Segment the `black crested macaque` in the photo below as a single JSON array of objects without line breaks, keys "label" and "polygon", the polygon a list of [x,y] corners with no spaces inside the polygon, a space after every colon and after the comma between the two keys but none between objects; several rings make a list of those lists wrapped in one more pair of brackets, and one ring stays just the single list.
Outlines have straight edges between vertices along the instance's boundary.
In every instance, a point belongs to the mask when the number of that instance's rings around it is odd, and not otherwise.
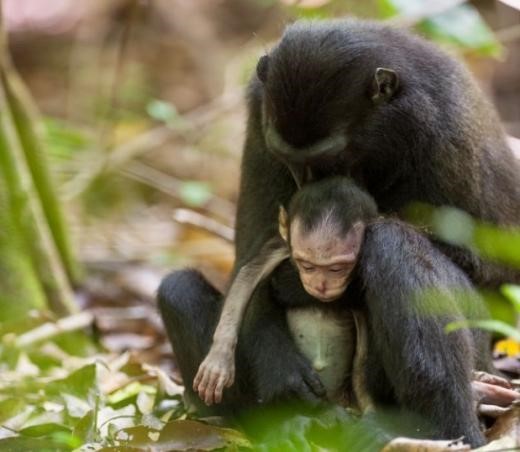
[{"label": "black crested macaque", "polygon": [[[242,239],[246,255],[256,255],[258,250],[248,238],[274,224],[277,203],[285,201],[295,189],[288,171],[283,169],[282,161],[296,176],[303,174],[308,166],[318,178],[336,174],[348,174],[373,196],[381,213],[398,214],[412,202],[418,201],[436,206],[448,205],[459,208],[480,220],[504,227],[520,225],[520,166],[509,147],[496,113],[463,66],[422,39],[378,23],[352,20],[300,22],[288,27],[278,45],[268,54],[261,57],[248,91],[249,119],[242,168],[242,177],[237,229],[246,236],[237,238],[238,260],[242,260]],[[480,260],[465,250],[446,247],[442,250],[469,274],[475,284],[494,287],[504,282],[520,281],[520,272]]]},{"label": "black crested macaque", "polygon": [[[266,242],[276,235],[278,205],[286,205],[298,188],[292,175],[304,174],[308,165],[320,179],[335,174],[350,175],[373,196],[382,213],[400,212],[411,200],[458,207],[477,218],[502,226],[516,226],[520,223],[518,165],[507,145],[496,114],[465,69],[451,58],[419,38],[377,23],[352,20],[300,23],[289,26],[278,45],[260,60],[248,90],[248,124],[244,149],[236,227],[236,260],[234,273],[259,254]],[[296,346],[289,332],[282,301],[295,305],[309,297],[301,287],[297,272],[288,264],[283,263],[255,291],[246,312],[237,347],[236,374],[241,377],[226,392],[221,410],[237,401],[266,402],[294,396],[304,400],[319,400],[326,395],[318,375]],[[220,294],[195,271],[185,271],[168,276],[163,282],[159,296],[163,317],[186,382],[192,381],[209,348],[221,307]],[[479,285],[495,286],[504,281],[518,281],[518,274],[502,267],[480,261],[467,252],[443,245],[443,251]],[[385,352],[386,359],[403,371],[406,378],[395,381],[395,391],[403,397],[415,398],[413,364],[421,357],[403,353],[398,355],[377,330],[373,339]],[[393,270],[379,274],[379,287],[364,297],[381,306],[382,315],[391,326],[398,321],[391,311],[385,312],[382,307],[393,302],[392,281],[397,271]],[[378,250],[384,259],[399,259],[401,249],[385,246]],[[413,334],[413,325],[400,325],[392,333]]]},{"label": "black crested macaque", "polygon": [[[348,175],[373,196],[381,213],[398,214],[412,201],[457,207],[480,219],[503,227],[520,225],[520,189],[518,164],[508,146],[496,113],[462,65],[422,39],[379,23],[354,20],[299,22],[288,27],[279,43],[260,60],[248,90],[248,121],[243,155],[236,227],[236,260],[234,273],[258,254],[266,242],[276,234],[278,205],[286,205],[297,189],[293,176],[300,177],[308,166],[317,179],[338,175]],[[303,399],[320,398],[323,391],[316,383],[315,372],[301,356],[291,339],[279,297],[297,304],[301,299],[297,291],[292,298],[289,286],[299,284],[297,272],[283,264],[254,293],[246,314],[239,341],[252,359],[249,370],[262,400],[267,401],[296,394]],[[518,271],[480,260],[467,251],[437,243],[444,253],[467,273],[476,286],[494,287],[505,281],[519,281]],[[395,272],[380,274],[380,290],[375,294],[391,303],[391,294],[384,295]],[[398,361],[403,369],[409,369],[408,361],[419,357],[397,356],[389,346],[387,356]],[[275,279],[285,281],[276,291],[272,288]],[[391,252],[387,246],[380,253]],[[273,378],[271,370],[279,369]]]},{"label": "black crested macaque", "polygon": [[[287,307],[287,318],[294,340],[323,381],[328,398],[333,402],[353,399],[345,393],[349,390],[358,404],[364,410],[379,406],[394,405],[417,414],[431,426],[429,433],[440,438],[457,438],[463,436],[473,445],[483,444],[483,440],[473,403],[471,379],[473,369],[491,371],[487,333],[462,329],[448,335],[443,330],[449,321],[487,317],[487,312],[482,301],[463,272],[414,229],[397,220],[378,218],[375,202],[346,177],[334,177],[306,185],[292,198],[287,214],[282,208],[280,218],[280,234],[285,241],[272,239],[257,257],[241,268],[226,298],[210,350],[193,381],[193,388],[209,405],[223,401],[225,406],[234,381],[244,389],[248,377],[239,370],[235,379],[234,349],[243,312],[256,285],[282,261],[290,257],[290,265],[299,275],[300,301],[307,292],[307,306]],[[184,291],[198,290],[202,293],[210,290],[195,272],[180,285],[179,279],[188,277],[185,271],[167,278],[159,290],[160,306],[173,344],[180,344],[181,349],[175,349],[186,386],[192,381],[196,362],[185,368],[180,364],[190,360],[178,335],[179,324],[172,321],[178,307],[172,297],[175,290],[178,306]],[[198,322],[207,328],[208,320],[195,317],[181,328],[192,332]],[[491,393],[481,384],[478,388],[485,398]],[[382,274],[389,276],[386,287],[380,287]],[[401,360],[395,358],[405,356],[409,368],[401,368]],[[237,353],[237,366],[249,361]],[[365,334],[364,342],[360,351],[360,332]],[[213,312],[213,329],[219,313]],[[203,359],[199,350],[195,359]],[[221,397],[224,386],[230,387]],[[211,333],[204,335],[211,342]],[[270,368],[275,376],[277,368]],[[203,304],[204,300],[191,300]]]},{"label": "black crested macaque", "polygon": [[[344,294],[357,261],[367,222],[377,216],[377,209],[372,199],[360,190],[351,188],[352,182],[338,178],[329,183],[339,185],[335,191],[326,190],[329,184],[315,184],[303,188],[303,193],[310,190],[332,196],[319,218],[314,218],[318,207],[299,202],[304,194],[297,193],[291,204],[290,217],[282,206],[279,215],[279,235],[269,240],[258,255],[240,269],[227,294],[209,353],[201,364],[193,382],[193,388],[208,405],[221,402],[224,387],[230,387],[234,380],[234,354],[239,330],[247,304],[258,283],[270,274],[284,260],[290,257],[298,273],[305,291],[323,303],[328,303],[338,299]],[[346,376],[347,365],[340,364],[343,371],[330,368],[332,358],[337,364],[353,352],[354,338],[341,330],[351,329],[353,320],[350,311],[342,315],[333,310],[320,310],[321,322],[315,322],[322,336],[309,341],[310,324],[305,333],[294,333],[308,317],[308,309],[302,311],[291,309],[288,323],[293,326],[293,335],[301,348],[312,349],[318,354],[311,361],[315,369],[322,372],[320,377],[330,383],[326,388],[329,395],[338,393]],[[294,222],[296,229],[290,235],[290,226]],[[334,341],[323,334],[335,335]],[[327,322],[327,328],[321,328],[323,322]],[[303,218],[308,219],[303,229]],[[315,215],[308,218],[310,211]],[[345,350],[350,346],[350,354]]]}]

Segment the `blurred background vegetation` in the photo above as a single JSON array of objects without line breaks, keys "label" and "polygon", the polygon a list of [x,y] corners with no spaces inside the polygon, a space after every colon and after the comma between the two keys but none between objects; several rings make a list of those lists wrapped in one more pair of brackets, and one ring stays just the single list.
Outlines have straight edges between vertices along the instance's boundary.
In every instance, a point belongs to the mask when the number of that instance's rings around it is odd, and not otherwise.
[{"label": "blurred background vegetation", "polygon": [[[121,400],[131,400],[135,409],[121,416],[134,419],[118,429],[142,425],[141,416],[169,412],[169,420],[179,414],[164,401],[181,393],[159,377],[163,369],[175,376],[175,370],[153,302],[154,293],[164,272],[186,266],[199,267],[218,288],[224,288],[233,260],[233,225],[245,123],[244,88],[259,56],[278,39],[285,25],[298,18],[326,18],[352,16],[380,19],[413,29],[464,59],[497,107],[513,147],[520,157],[520,98],[520,3],[516,0],[437,1],[415,0],[120,0],[3,0],[0,44],[0,345],[0,437],[20,440],[19,431],[41,425],[53,426],[22,437],[24,441],[49,440],[49,447],[68,450],[88,441],[106,445],[116,437],[94,415],[101,404],[114,419],[117,409],[129,410]],[[515,310],[520,310],[519,289],[508,285],[493,305],[496,318],[515,326]],[[40,394],[49,377],[70,379],[76,403],[64,401],[52,392]],[[73,360],[98,357],[104,355],[106,369],[125,370],[121,381],[98,381],[90,363]],[[519,236],[496,237],[508,259],[520,262]],[[466,231],[482,227],[449,212],[435,220],[439,230],[454,230],[445,221],[466,225]],[[495,323],[487,326],[514,336],[516,331]],[[54,411],[42,403],[51,401],[66,408]],[[143,380],[155,379],[155,387],[142,386]],[[218,432],[223,441],[239,441]],[[145,362],[161,365],[150,371]],[[19,418],[22,405],[31,409]],[[148,408],[146,394],[154,396]]]}]

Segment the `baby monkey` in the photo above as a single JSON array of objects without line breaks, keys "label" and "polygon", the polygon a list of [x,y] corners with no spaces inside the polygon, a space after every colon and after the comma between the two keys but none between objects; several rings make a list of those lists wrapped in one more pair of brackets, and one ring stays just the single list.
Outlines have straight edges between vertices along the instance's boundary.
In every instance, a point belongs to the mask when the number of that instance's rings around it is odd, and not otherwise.
[{"label": "baby monkey", "polygon": [[[413,295],[434,281],[433,288],[450,290],[458,285],[469,294],[473,293],[472,286],[463,284],[464,276],[451,262],[431,249],[428,241],[413,229],[395,220],[379,218],[374,200],[346,177],[335,177],[307,184],[292,197],[287,211],[281,206],[279,213],[279,236],[270,240],[258,255],[241,268],[227,295],[208,355],[201,364],[193,383],[193,388],[207,405],[221,402],[224,388],[232,385],[235,377],[235,350],[240,326],[248,303],[255,288],[285,259],[289,259],[296,269],[304,290],[321,303],[287,309],[287,321],[296,344],[319,374],[329,400],[341,402],[345,391],[345,382],[349,378],[355,401],[362,411],[373,408],[374,404],[364,378],[368,343],[366,318],[355,309],[345,293],[352,280],[357,277],[366,290],[372,290],[379,273],[386,271],[411,272],[395,278],[403,300],[388,300],[386,321],[395,310],[401,320],[418,308]],[[460,372],[468,371],[468,380],[464,384],[471,385],[474,401],[482,404],[506,406],[519,397],[507,381],[485,372],[478,372],[470,377],[471,370],[493,371],[489,358],[487,334],[477,331],[467,331],[446,335],[442,331],[448,320],[426,318],[421,328],[432,328],[440,333],[425,346],[431,348],[448,346],[460,354]],[[453,300],[444,305],[449,321],[485,317],[487,312],[478,294],[474,293],[469,313]],[[382,256],[390,252],[400,253],[388,268]],[[399,251],[388,251],[394,238],[400,245]],[[426,354],[428,349],[410,349],[402,352]],[[340,299],[339,309],[327,309]],[[369,257],[375,248],[382,253]],[[438,273],[435,267],[446,269],[444,274]],[[354,299],[358,296],[355,289],[352,294]]]},{"label": "baby monkey", "polygon": [[[221,402],[223,389],[233,384],[235,373],[234,355],[240,326],[248,303],[255,288],[265,278],[283,261],[289,258],[297,270],[302,284],[306,292],[321,302],[330,303],[339,299],[344,293],[348,286],[358,259],[368,221],[377,217],[377,207],[371,197],[360,190],[348,178],[339,177],[306,185],[293,196],[287,212],[282,206],[279,211],[279,236],[272,239],[264,246],[259,255],[251,260],[240,269],[225,299],[221,315],[213,337],[213,342],[208,354],[200,366],[193,382],[193,388],[207,405]],[[353,333],[344,331],[344,327],[340,326],[332,340],[339,344],[338,336],[344,336]],[[323,202],[315,203],[316,193]],[[344,369],[350,364],[342,363]],[[293,319],[298,316],[295,309]],[[291,317],[287,316],[291,327]]]}]

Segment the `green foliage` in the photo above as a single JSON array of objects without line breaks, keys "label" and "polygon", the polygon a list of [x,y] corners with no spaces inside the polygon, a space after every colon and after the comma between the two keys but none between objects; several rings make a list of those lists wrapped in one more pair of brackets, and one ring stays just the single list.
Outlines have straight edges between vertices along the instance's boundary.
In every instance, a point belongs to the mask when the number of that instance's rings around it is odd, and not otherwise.
[{"label": "green foliage", "polygon": [[441,43],[457,47],[464,51],[471,51],[483,56],[500,57],[503,50],[498,40],[494,37],[493,33],[483,20],[476,8],[468,4],[464,4],[455,7],[444,13],[436,15],[428,19],[423,21],[418,25],[418,29],[431,39]]},{"label": "green foliage", "polygon": [[[35,194],[35,202],[40,205],[44,215],[43,220],[48,224],[48,228],[57,251],[59,258],[71,282],[78,279],[78,269],[70,246],[68,233],[52,179],[45,152],[42,145],[43,141],[40,135],[41,125],[35,112],[31,99],[22,82],[14,71],[4,72],[2,87],[10,112],[10,123],[3,126],[11,128],[11,145],[16,141],[16,145],[11,148],[10,152],[22,154],[14,158],[18,171],[23,167],[28,172],[27,176],[31,178],[31,184],[34,188]],[[38,217],[33,221],[41,221]],[[8,130],[3,132],[9,134]],[[17,135],[12,136],[13,132]]]},{"label": "green foliage", "polygon": [[[28,321],[25,329],[18,323],[12,322],[12,328],[3,326],[0,335],[0,370],[2,377],[0,384],[0,450],[29,450],[70,451],[82,446],[91,450],[204,450],[249,448],[249,442],[240,432],[185,419],[186,413],[181,402],[182,387],[175,385],[160,369],[131,362],[129,355],[111,356],[101,353],[86,333],[79,331],[66,332],[37,341],[20,340],[24,337],[37,337],[38,328],[45,321],[43,317],[38,322]],[[76,340],[79,336],[90,343],[90,353],[85,357],[61,345]],[[59,360],[48,360],[49,356],[60,356]],[[46,366],[39,366],[38,362],[46,362]]]},{"label": "green foliage", "polygon": [[405,215],[408,220],[417,225],[428,229],[448,243],[467,248],[476,254],[486,259],[520,268],[520,229],[516,228],[505,229],[497,227],[491,224],[474,220],[470,215],[457,208],[445,206],[437,207],[421,203],[412,203],[406,210]]},{"label": "green foliage", "polygon": [[[497,57],[501,55],[502,49],[500,44],[475,7],[466,3],[454,6],[442,12],[432,14],[418,22],[417,29],[433,40],[456,48],[463,51],[470,51],[480,55]],[[421,18],[423,14],[428,13],[435,4],[427,0],[378,0],[378,6],[383,17],[388,18],[397,16],[407,18]]]},{"label": "green foliage", "polygon": [[196,207],[201,207],[212,197],[212,193],[210,184],[204,182],[194,181],[187,181],[182,184],[180,192],[181,197],[184,202],[189,206]]},{"label": "green foliage", "polygon": [[520,342],[520,332],[515,328],[510,326],[503,322],[496,320],[468,320],[462,321],[452,322],[446,326],[445,331],[448,333],[456,330],[462,328],[477,328],[496,333],[498,333],[506,337],[509,337],[519,342]]},{"label": "green foliage", "polygon": [[84,150],[91,145],[91,140],[86,136],[85,132],[73,126],[70,122],[66,122],[56,118],[46,117],[43,119],[44,132],[43,136],[46,144],[45,148],[49,150],[49,155],[56,158],[63,159],[69,159],[79,151]]},{"label": "green foliage", "polygon": [[171,103],[164,101],[156,99],[151,99],[146,106],[146,110],[149,116],[155,120],[163,123],[172,128],[178,127],[182,127],[184,125],[184,121],[182,117],[178,112],[175,106]]},{"label": "green foliage", "polygon": [[299,18],[306,19],[324,19],[335,18],[350,15],[359,17],[372,18],[377,16],[378,12],[376,1],[365,1],[361,2],[356,0],[321,0],[323,1],[305,2],[295,1],[287,8]]},{"label": "green foliage", "polygon": [[0,297],[2,315],[11,315],[15,318],[21,318],[20,307],[42,307],[45,303],[61,314],[75,311],[70,283],[78,278],[78,268],[70,247],[68,233],[62,214],[61,207],[56,195],[40,136],[40,123],[29,95],[21,79],[13,68],[8,55],[7,39],[0,16],[0,122],[0,189],[2,193],[0,197],[1,218],[0,251],[6,251],[0,255],[0,270],[6,272],[1,282]]},{"label": "green foliage", "polygon": [[147,106],[147,112],[149,116],[156,120],[169,124],[177,118],[178,113],[174,105],[168,102],[163,101],[155,99],[149,102]]},{"label": "green foliage", "polygon": [[389,19],[397,19],[414,23],[417,30],[430,39],[439,43],[463,52],[468,52],[487,57],[501,57],[503,48],[476,8],[468,3],[458,4],[454,2],[451,8],[439,9],[437,4],[428,0],[375,0],[363,2],[328,0],[330,1],[318,2],[318,6],[307,6],[298,2],[288,7],[289,11],[299,18],[306,19],[324,19],[350,15],[362,17]]},{"label": "green foliage", "polygon": [[[427,229],[448,243],[468,249],[483,259],[510,266],[516,268],[520,268],[520,229],[516,228],[503,229],[483,222],[476,221],[468,214],[458,209],[451,207],[434,207],[426,204],[416,203],[409,206],[406,212],[407,219],[423,228]],[[520,334],[517,329],[510,326],[515,324],[520,312],[520,287],[515,285],[507,284],[502,286],[500,294],[489,292],[483,294],[494,320],[489,320],[458,322],[448,325],[447,331],[452,331],[463,326],[474,328],[480,328],[513,338],[520,341]]]},{"label": "green foliage", "polygon": [[[504,295],[511,303],[514,307],[516,311],[520,314],[520,286],[507,284],[502,286],[501,290]],[[520,248],[517,248],[517,252],[520,252]]]}]

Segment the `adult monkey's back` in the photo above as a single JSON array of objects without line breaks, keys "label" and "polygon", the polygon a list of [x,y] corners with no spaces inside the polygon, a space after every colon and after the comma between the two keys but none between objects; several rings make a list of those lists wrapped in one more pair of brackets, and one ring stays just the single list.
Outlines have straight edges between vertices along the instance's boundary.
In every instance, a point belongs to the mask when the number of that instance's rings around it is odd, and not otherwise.
[{"label": "adult monkey's back", "polygon": [[[315,176],[326,177],[332,174],[349,174],[372,194],[383,213],[398,213],[412,201],[459,207],[476,218],[498,225],[520,225],[520,196],[518,164],[507,145],[496,112],[485,99],[471,77],[461,65],[423,40],[377,23],[348,20],[344,21],[298,23],[287,28],[279,44],[258,62],[257,72],[250,82],[248,97],[249,117],[243,159],[237,222],[236,251],[236,269],[258,253],[263,243],[276,233],[277,210],[280,203],[286,203],[296,189],[288,164],[295,175],[301,173],[305,166],[311,167]],[[293,393],[306,397],[312,392],[312,372],[296,351],[287,333],[282,311],[271,297],[268,287],[262,287],[254,295],[239,342],[250,359],[251,375],[263,400]],[[518,272],[481,261],[467,251],[441,245],[442,249],[467,272],[477,285],[494,286],[508,280],[519,281]]]}]

